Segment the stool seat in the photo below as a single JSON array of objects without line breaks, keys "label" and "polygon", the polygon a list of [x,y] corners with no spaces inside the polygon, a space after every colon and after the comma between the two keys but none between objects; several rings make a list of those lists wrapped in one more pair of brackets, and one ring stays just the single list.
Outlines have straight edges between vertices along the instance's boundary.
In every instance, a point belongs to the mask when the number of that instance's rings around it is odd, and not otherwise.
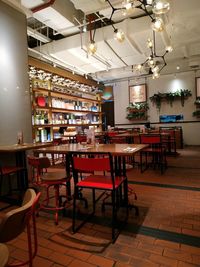
[{"label": "stool seat", "polygon": [[66,181],[66,172],[64,171],[62,172],[49,172],[42,174],[41,178],[40,176],[41,181],[48,182],[60,182],[64,181],[62,182]]},{"label": "stool seat", "polygon": [[4,244],[0,243],[0,267],[2,267],[6,266],[6,265],[8,261],[9,256],[9,252],[8,247]]}]

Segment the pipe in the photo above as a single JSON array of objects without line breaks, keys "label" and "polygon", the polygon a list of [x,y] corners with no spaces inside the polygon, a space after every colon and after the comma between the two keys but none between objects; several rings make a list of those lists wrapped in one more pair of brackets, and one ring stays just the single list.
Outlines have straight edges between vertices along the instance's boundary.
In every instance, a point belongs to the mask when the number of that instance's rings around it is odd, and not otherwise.
[{"label": "pipe", "polygon": [[48,7],[54,4],[55,0],[49,0],[49,2],[42,4],[31,9],[32,12],[35,13]]}]

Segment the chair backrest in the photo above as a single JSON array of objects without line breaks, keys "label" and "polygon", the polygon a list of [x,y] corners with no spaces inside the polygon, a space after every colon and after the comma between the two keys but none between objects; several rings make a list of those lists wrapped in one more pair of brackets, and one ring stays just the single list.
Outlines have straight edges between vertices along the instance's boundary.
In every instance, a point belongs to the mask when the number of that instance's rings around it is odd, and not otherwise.
[{"label": "chair backrest", "polygon": [[145,144],[151,144],[149,145],[153,144],[151,145],[156,144],[161,144],[161,135],[159,134],[140,134],[140,143]]},{"label": "chair backrest", "polygon": [[32,189],[27,189],[24,196],[22,206],[18,208],[12,210],[6,213],[2,219],[0,223],[0,242],[4,243],[9,241],[15,238],[24,231],[25,228],[29,222],[31,217],[35,214],[35,209],[39,199],[41,193],[36,194],[36,192]]},{"label": "chair backrest", "polygon": [[51,165],[50,161],[48,157],[37,157],[28,155],[27,157],[28,163],[32,168],[32,180],[36,179],[36,182],[40,182],[38,180],[43,171],[43,169],[46,169],[51,166]]},{"label": "chair backrest", "polygon": [[76,137],[76,143],[86,142],[87,140],[87,136],[84,134],[77,134]]},{"label": "chair backrest", "polygon": [[77,152],[75,153],[71,153],[70,155],[72,166],[73,175],[75,184],[77,183],[79,174],[86,173],[101,172],[105,173],[106,172],[110,172],[113,184],[114,186],[114,181],[113,162],[112,157],[110,153],[97,153],[81,152]]},{"label": "chair backrest", "polygon": [[127,143],[126,137],[114,136],[110,136],[109,139],[109,143],[116,144],[120,144]]}]

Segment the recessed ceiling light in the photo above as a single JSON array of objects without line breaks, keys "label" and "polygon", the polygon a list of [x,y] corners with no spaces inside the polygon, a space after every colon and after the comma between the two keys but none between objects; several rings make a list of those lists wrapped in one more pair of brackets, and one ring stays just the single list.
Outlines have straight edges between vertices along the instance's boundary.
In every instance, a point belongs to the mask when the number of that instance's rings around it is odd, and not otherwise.
[{"label": "recessed ceiling light", "polygon": [[180,68],[179,64],[178,66],[177,64],[176,69],[179,70]]}]

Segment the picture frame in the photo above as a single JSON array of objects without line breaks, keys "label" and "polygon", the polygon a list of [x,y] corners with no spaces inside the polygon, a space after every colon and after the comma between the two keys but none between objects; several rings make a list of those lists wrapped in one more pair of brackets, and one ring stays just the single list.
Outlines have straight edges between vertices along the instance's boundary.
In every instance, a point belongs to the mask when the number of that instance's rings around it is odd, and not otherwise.
[{"label": "picture frame", "polygon": [[142,84],[138,85],[135,85],[129,86],[129,102],[131,103],[135,103],[146,102],[147,100],[147,91],[146,84]]},{"label": "picture frame", "polygon": [[200,77],[196,77],[196,98],[200,98]]}]

